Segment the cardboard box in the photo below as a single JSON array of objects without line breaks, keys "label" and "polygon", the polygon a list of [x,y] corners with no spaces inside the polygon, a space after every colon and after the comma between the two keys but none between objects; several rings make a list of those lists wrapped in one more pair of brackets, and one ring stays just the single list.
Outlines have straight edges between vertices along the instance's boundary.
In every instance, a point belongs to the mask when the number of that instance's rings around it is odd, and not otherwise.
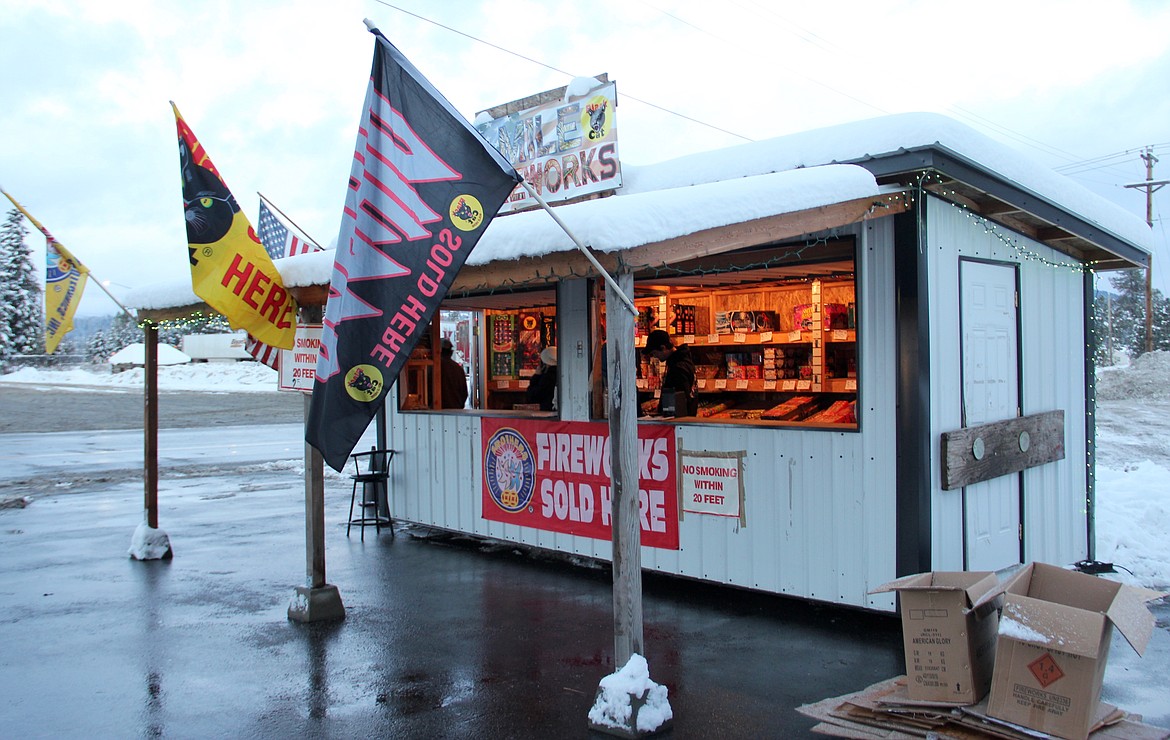
[{"label": "cardboard box", "polygon": [[1137,653],[1142,655],[1156,623],[1145,602],[1162,594],[1046,564],[1031,563],[1006,582],[988,713],[992,717],[1063,738],[1086,738],[1098,722],[1099,700],[1113,628],[1117,628]]},{"label": "cardboard box", "polygon": [[949,704],[972,704],[980,700],[989,690],[995,653],[999,603],[1002,589],[995,574],[988,572],[929,572],[900,578],[877,588],[872,593],[896,591],[900,598],[907,677],[907,693],[911,699]]}]

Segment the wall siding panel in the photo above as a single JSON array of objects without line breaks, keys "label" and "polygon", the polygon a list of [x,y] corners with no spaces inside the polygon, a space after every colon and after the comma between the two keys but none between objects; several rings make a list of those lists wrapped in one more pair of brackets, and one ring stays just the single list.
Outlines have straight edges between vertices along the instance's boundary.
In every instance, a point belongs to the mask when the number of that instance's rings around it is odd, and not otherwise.
[{"label": "wall siding panel", "polygon": [[[1065,410],[1066,459],[1027,470],[1022,474],[1025,559],[1067,564],[1086,556],[1085,469],[1083,274],[1073,260],[1035,241],[998,226],[991,230],[965,210],[934,197],[929,197],[927,250],[931,290],[931,355],[932,438],[962,427],[959,321],[959,259],[966,257],[1019,265],[1021,414],[1061,409]],[[938,444],[932,458],[933,561],[937,570],[960,570],[963,563],[962,490],[942,491]]]},{"label": "wall siding panel", "polygon": [[[768,428],[733,425],[680,425],[675,429],[680,450],[745,450],[744,472],[746,527],[735,519],[687,514],[680,523],[680,550],[642,549],[644,569],[748,588],[885,611],[894,609],[890,595],[869,596],[867,591],[895,576],[895,442],[893,430],[896,368],[893,297],[893,232],[891,219],[885,218],[858,225],[858,340],[860,432]],[[392,475],[392,508],[397,519],[604,560],[610,559],[610,542],[550,533],[484,520],[481,515],[480,418],[470,414],[402,414],[390,413],[393,447],[401,451]]]}]

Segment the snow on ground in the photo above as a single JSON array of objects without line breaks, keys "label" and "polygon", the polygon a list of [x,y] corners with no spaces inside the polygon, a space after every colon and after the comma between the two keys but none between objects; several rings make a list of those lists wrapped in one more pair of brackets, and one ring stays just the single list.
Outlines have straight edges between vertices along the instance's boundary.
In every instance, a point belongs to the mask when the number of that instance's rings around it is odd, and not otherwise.
[{"label": "snow on ground", "polygon": [[[1101,369],[1097,383],[1097,461],[1096,560],[1118,565],[1118,580],[1163,590],[1170,589],[1170,352],[1154,352],[1141,356],[1132,363]],[[158,368],[161,391],[278,392],[276,372],[257,362],[196,363]],[[139,389],[143,387],[142,368],[116,373],[101,368],[53,370],[26,368],[0,376],[0,384],[31,384],[36,386]]]},{"label": "snow on ground", "polygon": [[[162,366],[158,370],[160,391],[277,392],[277,372],[258,362],[246,361],[242,362],[212,362]],[[26,384],[38,386],[78,386],[88,388],[144,389],[144,369],[139,367],[114,373],[108,364],[68,369],[55,369],[23,368],[0,376],[0,384]]]},{"label": "snow on ground", "polygon": [[1144,354],[1129,362],[1122,358],[1123,363],[1100,369],[1096,381],[1096,391],[1098,400],[1110,401],[1136,399],[1170,399],[1170,352],[1156,351]]}]

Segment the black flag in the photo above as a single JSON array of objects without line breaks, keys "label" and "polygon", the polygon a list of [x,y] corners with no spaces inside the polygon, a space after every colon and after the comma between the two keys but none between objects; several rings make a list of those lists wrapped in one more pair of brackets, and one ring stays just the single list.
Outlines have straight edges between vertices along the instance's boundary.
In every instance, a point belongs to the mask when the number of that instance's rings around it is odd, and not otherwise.
[{"label": "black flag", "polygon": [[327,303],[306,436],[333,470],[341,470],[438,308],[460,268],[492,218],[521,179],[515,171],[387,39],[375,30],[376,43],[371,76],[362,112]]}]

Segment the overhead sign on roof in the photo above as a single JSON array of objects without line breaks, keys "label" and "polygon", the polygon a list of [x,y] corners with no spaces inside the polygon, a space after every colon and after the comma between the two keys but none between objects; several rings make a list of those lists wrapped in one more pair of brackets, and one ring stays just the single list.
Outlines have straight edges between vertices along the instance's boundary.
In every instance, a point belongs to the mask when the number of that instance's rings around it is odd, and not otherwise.
[{"label": "overhead sign on roof", "polygon": [[[502,153],[547,203],[558,202],[620,187],[621,175],[618,154],[616,116],[616,83],[603,83],[581,96],[568,96],[476,124],[477,130]],[[538,205],[519,185],[501,209],[501,214]]]}]

